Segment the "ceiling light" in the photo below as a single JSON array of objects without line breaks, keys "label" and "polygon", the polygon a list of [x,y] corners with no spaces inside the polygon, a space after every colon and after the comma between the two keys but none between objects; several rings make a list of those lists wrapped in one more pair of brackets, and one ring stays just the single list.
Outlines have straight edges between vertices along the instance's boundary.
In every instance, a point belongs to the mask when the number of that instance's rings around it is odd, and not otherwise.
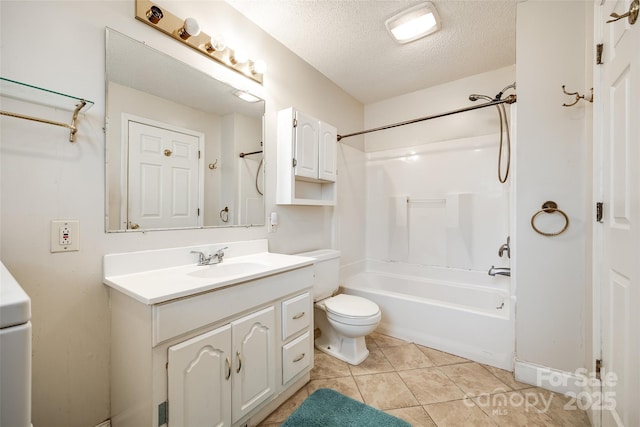
[{"label": "ceiling light", "polygon": [[385,21],[385,26],[396,42],[403,44],[410,42],[433,33],[440,28],[440,24],[438,15],[434,5],[430,2],[426,2],[412,7],[397,14]]},{"label": "ceiling light", "polygon": [[243,91],[239,90],[234,92],[234,95],[247,102],[253,103],[256,102],[260,101],[261,99],[257,97],[246,91]]}]

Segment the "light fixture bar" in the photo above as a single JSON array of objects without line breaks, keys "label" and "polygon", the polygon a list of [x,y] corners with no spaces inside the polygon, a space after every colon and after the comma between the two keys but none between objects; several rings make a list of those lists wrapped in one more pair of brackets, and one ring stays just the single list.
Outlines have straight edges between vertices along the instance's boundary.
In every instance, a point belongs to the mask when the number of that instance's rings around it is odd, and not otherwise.
[{"label": "light fixture bar", "polygon": [[[165,9],[148,0],[136,0],[136,14],[135,18],[160,31],[211,59],[261,84],[263,83],[263,74],[256,71],[255,62],[251,60],[241,62],[235,59],[236,57],[234,50],[227,47],[216,51],[215,47],[216,43],[212,41],[211,37],[205,33],[200,31],[193,31],[194,22],[193,18],[181,19],[171,13]],[[190,34],[190,30],[195,34]]]}]

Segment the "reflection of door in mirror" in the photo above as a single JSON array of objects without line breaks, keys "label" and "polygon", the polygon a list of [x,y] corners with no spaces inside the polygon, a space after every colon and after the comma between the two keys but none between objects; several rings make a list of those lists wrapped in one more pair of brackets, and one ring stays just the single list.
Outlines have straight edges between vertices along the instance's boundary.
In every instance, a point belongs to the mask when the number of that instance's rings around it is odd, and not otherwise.
[{"label": "reflection of door in mirror", "polygon": [[204,137],[201,133],[184,130],[177,131],[169,126],[127,120],[128,138],[128,205],[127,220],[128,228],[138,228],[147,229],[196,227],[202,224],[200,213],[202,209],[201,173],[202,169],[199,159]]}]

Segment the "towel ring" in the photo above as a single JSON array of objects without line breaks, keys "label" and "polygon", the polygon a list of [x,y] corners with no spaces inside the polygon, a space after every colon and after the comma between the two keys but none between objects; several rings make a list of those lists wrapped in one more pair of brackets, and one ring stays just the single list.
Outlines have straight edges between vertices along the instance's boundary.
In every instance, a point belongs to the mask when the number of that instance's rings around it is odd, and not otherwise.
[{"label": "towel ring", "polygon": [[[534,230],[538,233],[544,236],[556,236],[561,234],[568,228],[570,221],[566,213],[559,209],[557,203],[553,201],[548,201],[542,204],[541,209],[534,214],[531,219],[531,225]],[[550,233],[539,230],[535,225],[535,221],[538,216],[543,213],[556,213],[556,212],[561,214],[564,217],[565,223],[564,227],[559,231]]]}]

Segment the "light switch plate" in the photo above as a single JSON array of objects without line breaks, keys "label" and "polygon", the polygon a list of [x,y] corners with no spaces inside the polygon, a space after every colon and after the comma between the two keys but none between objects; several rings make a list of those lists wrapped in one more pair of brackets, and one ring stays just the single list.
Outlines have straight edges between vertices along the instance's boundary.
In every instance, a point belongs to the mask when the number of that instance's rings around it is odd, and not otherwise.
[{"label": "light switch plate", "polygon": [[79,251],[79,220],[52,220],[51,225],[51,253],[60,252]]}]

